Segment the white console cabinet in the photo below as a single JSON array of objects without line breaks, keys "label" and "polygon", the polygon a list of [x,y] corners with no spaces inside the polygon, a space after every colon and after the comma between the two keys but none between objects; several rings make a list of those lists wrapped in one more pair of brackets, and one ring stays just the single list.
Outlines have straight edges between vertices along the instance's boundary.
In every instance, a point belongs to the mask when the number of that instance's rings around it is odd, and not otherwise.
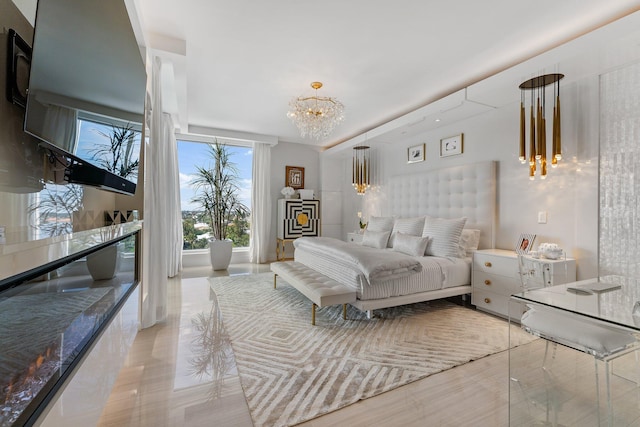
[{"label": "white console cabinet", "polygon": [[[486,249],[475,252],[473,257],[472,278],[472,303],[479,309],[505,317],[519,318],[523,311],[521,305],[510,300],[510,296],[523,291],[518,264],[518,259],[515,251],[498,249]],[[576,277],[576,267],[574,259],[551,260],[547,259],[535,259],[527,257],[527,269],[531,272],[533,280],[539,281],[540,286],[550,286],[575,281]]]}]

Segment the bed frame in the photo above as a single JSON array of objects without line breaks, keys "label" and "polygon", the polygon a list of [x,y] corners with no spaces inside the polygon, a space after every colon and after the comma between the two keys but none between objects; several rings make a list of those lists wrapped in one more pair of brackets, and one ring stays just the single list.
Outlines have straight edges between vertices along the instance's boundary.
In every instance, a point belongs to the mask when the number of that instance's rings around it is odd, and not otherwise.
[{"label": "bed frame", "polygon": [[[496,170],[497,166],[495,161],[481,162],[445,168],[414,174],[393,176],[385,189],[388,195],[389,205],[385,213],[399,217],[412,217],[426,215],[445,218],[467,217],[465,228],[481,229],[479,249],[493,248],[495,244],[496,216]],[[353,305],[359,309],[368,313],[372,310],[467,294],[471,294],[471,284],[467,285],[376,300],[357,300]]]}]

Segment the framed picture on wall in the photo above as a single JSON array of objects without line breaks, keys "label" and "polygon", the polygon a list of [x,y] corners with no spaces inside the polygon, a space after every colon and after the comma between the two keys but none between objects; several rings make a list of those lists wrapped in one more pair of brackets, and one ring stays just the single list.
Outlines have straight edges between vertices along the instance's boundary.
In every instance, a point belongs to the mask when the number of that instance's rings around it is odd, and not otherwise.
[{"label": "framed picture on wall", "polygon": [[459,134],[448,138],[441,139],[440,144],[440,157],[444,157],[449,156],[463,154],[463,134]]},{"label": "framed picture on wall", "polygon": [[519,235],[520,236],[516,244],[516,248],[515,249],[516,253],[521,254],[526,254],[530,251],[533,246],[533,243],[537,235],[533,234],[524,233]]},{"label": "framed picture on wall", "polygon": [[413,163],[420,162],[425,160],[425,144],[420,144],[418,145],[412,146],[408,148],[407,157],[407,163]]},{"label": "framed picture on wall", "polygon": [[286,186],[291,187],[294,189],[304,189],[304,167],[292,166],[286,166],[286,179],[285,177]]}]

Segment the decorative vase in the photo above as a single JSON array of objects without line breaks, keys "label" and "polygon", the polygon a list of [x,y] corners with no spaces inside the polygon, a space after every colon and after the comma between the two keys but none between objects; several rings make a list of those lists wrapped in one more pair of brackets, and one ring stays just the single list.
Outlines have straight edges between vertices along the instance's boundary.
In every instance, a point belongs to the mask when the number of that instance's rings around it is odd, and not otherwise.
[{"label": "decorative vase", "polygon": [[231,240],[220,240],[212,239],[209,244],[210,252],[210,258],[212,267],[214,271],[221,270],[226,270],[229,266],[232,255],[232,250],[233,244]]},{"label": "decorative vase", "polygon": [[114,277],[118,269],[122,244],[118,243],[104,248],[86,256],[86,265],[94,281],[102,280],[107,280]]}]

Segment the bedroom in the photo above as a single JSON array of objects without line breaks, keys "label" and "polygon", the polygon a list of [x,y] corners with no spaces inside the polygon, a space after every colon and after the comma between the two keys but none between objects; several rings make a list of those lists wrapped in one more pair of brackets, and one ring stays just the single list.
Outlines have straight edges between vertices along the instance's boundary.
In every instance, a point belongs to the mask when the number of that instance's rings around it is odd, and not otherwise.
[{"label": "bedroom", "polygon": [[[399,126],[397,135],[381,137],[370,143],[375,149],[379,170],[375,179],[382,183],[399,170],[408,173],[484,160],[499,160],[499,226],[496,238],[496,247],[513,248],[519,234],[524,232],[538,234],[537,242],[554,241],[570,251],[571,255],[579,259],[578,278],[592,277],[596,272],[598,244],[597,227],[598,204],[593,192],[597,185],[597,158],[598,146],[594,143],[598,130],[589,126],[564,126],[566,149],[576,155],[579,166],[569,160],[558,169],[551,171],[547,181],[530,183],[526,175],[527,171],[517,161],[516,153],[517,143],[509,134],[517,134],[517,119],[512,110],[518,98],[517,84],[530,75],[531,71],[516,71],[516,75],[508,78],[515,97],[508,95],[508,100],[498,108],[485,114],[478,114],[472,109],[467,119],[454,121],[440,128],[402,136],[403,129]],[[285,165],[296,164],[307,168],[307,187],[318,189],[325,206],[341,207],[323,212],[323,234],[341,238],[357,228],[357,212],[363,212],[366,217],[384,213],[377,202],[387,194],[372,192],[362,199],[355,195],[349,183],[351,146],[374,139],[373,133],[357,137],[341,146],[320,154],[314,147],[281,142],[273,150],[274,155],[271,193],[274,200],[278,199]],[[594,124],[594,110],[577,109],[577,105],[584,106],[583,100],[596,98],[594,77],[579,79],[575,77],[562,87],[565,119]],[[492,92],[491,79],[484,84],[472,85],[467,93],[458,92],[450,97],[425,107],[425,116],[446,110],[457,111],[455,107],[462,103],[464,109],[474,101],[483,102],[486,94]],[[465,136],[464,152],[460,155],[448,158],[440,158],[438,150],[439,139],[461,133]],[[426,161],[415,164],[406,164],[406,148],[422,143],[426,143]],[[538,224],[537,220],[540,210],[548,213],[548,224]],[[542,65],[532,65],[533,70],[543,69],[556,60],[543,58]],[[269,244],[271,260],[275,258],[274,244]],[[390,143],[402,140],[400,147]],[[592,107],[598,103],[594,101],[586,104]],[[579,176],[578,167],[585,173]]]}]

